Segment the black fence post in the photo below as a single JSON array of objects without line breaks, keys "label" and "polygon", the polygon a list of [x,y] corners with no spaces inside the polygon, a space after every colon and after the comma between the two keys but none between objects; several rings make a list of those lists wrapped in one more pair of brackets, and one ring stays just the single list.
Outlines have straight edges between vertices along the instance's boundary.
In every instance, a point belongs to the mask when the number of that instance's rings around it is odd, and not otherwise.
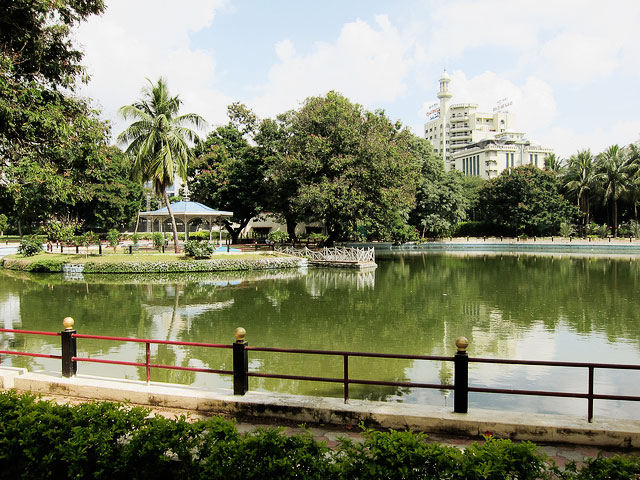
[{"label": "black fence post", "polygon": [[77,330],[73,330],[74,320],[70,316],[63,319],[63,324],[65,328],[61,333],[62,361],[62,375],[67,378],[75,375],[77,371],[77,363],[71,359],[77,356],[76,339],[73,335]]},{"label": "black fence post", "polygon": [[99,249],[99,255],[102,255],[102,245],[100,241],[98,245]]},{"label": "black fence post", "polygon": [[467,413],[468,409],[468,365],[469,361],[467,352],[466,352],[469,342],[466,337],[458,337],[456,340],[457,352],[454,358],[454,413]]},{"label": "black fence post", "polygon": [[245,349],[248,344],[245,339],[246,331],[242,326],[235,329],[234,334],[236,340],[233,345],[233,367],[234,389],[234,395],[244,395],[248,390],[248,351]]}]

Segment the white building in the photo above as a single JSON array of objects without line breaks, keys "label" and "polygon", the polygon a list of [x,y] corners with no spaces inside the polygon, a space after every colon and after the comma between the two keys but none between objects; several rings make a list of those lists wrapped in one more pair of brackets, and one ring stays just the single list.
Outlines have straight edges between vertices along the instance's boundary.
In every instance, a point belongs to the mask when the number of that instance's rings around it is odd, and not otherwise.
[{"label": "white building", "polygon": [[434,152],[442,156],[446,171],[457,169],[468,175],[480,176],[484,178],[492,178],[500,174],[504,169],[529,164],[543,167],[546,155],[553,153],[552,149],[533,145],[524,138],[524,134],[511,131],[513,120],[511,114],[502,110],[510,104],[508,102],[495,108],[494,114],[477,112],[478,105],[472,103],[448,104],[453,95],[449,89],[450,76],[444,71],[440,80],[438,96],[440,100],[439,108],[435,105],[429,110],[429,120],[425,125],[425,138],[431,142],[434,147]]}]

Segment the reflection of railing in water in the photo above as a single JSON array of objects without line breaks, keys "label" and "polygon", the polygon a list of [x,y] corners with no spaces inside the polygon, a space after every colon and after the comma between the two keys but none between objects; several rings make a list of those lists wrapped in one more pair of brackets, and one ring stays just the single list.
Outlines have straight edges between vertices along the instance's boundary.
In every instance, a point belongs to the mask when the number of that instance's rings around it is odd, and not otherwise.
[{"label": "reflection of railing in water", "polygon": [[[469,341],[463,337],[456,338],[457,353],[453,356],[437,356],[402,354],[261,347],[250,347],[245,340],[246,331],[240,327],[235,330],[236,341],[232,344],[216,344],[116,337],[77,334],[73,328],[73,319],[68,317],[63,321],[66,328],[61,333],[7,329],[0,329],[1,333],[61,336],[61,355],[45,354],[0,350],[0,355],[16,355],[57,359],[62,359],[62,376],[71,377],[76,374],[78,362],[88,362],[146,368],[146,382],[150,382],[151,368],[233,375],[234,395],[244,395],[248,390],[248,378],[252,377],[336,383],[343,383],[345,403],[349,398],[349,386],[353,384],[433,389],[454,391],[454,413],[468,413],[468,392],[587,399],[587,418],[590,423],[593,418],[593,400],[640,401],[640,396],[600,394],[594,392],[594,373],[595,369],[608,370],[640,370],[640,365],[550,361],[518,360],[468,357],[466,350]],[[588,369],[587,393],[494,388],[470,385],[468,379],[468,363],[581,368]],[[454,363],[454,384],[429,384],[423,383],[354,379],[349,376],[349,361],[351,357],[441,361]],[[268,373],[249,371],[249,360],[248,355],[250,351],[343,357],[343,374],[342,378]],[[220,370],[151,363],[151,344],[190,346],[225,349],[232,349],[233,370]],[[78,338],[143,343],[146,348],[145,362],[136,362],[78,357],[76,342]]]},{"label": "reflection of railing in water", "polygon": [[323,289],[318,287],[351,288],[355,287],[356,290],[370,289],[375,287],[375,270],[329,269],[312,269],[306,274],[305,279],[308,285],[314,288],[314,291],[323,291]]},{"label": "reflection of railing in water", "polygon": [[369,248],[338,247],[325,247],[319,250],[312,250],[306,247],[299,249],[291,247],[284,247],[276,249],[277,252],[296,256],[308,258],[313,261],[355,262],[364,263],[375,262],[375,250],[373,247]]}]

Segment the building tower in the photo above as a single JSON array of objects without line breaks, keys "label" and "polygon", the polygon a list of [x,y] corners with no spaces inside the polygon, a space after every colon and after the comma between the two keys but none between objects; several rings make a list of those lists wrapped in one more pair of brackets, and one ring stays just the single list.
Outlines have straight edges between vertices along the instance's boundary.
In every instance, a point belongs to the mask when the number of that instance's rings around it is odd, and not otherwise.
[{"label": "building tower", "polygon": [[446,147],[448,136],[447,131],[448,104],[453,94],[449,90],[449,86],[450,78],[445,69],[440,79],[440,89],[437,96],[440,100],[440,130],[441,128],[440,136],[442,143],[441,151],[443,160],[446,166],[447,164],[447,145]]}]

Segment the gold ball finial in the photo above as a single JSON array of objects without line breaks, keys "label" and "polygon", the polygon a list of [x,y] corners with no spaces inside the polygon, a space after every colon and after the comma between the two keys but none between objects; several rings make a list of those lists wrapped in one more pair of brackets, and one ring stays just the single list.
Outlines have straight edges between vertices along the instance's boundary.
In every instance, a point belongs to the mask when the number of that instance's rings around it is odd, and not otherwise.
[{"label": "gold ball finial", "polygon": [[465,352],[469,344],[469,342],[467,338],[463,336],[456,338],[455,344],[456,342],[457,350],[460,352]]},{"label": "gold ball finial", "polygon": [[75,322],[74,323],[74,319],[71,317],[65,317],[62,323],[66,330],[72,330]]},{"label": "gold ball finial", "polygon": [[243,342],[246,335],[246,330],[242,327],[237,327],[234,331],[234,335],[236,339],[236,341],[241,342],[242,340]]}]

